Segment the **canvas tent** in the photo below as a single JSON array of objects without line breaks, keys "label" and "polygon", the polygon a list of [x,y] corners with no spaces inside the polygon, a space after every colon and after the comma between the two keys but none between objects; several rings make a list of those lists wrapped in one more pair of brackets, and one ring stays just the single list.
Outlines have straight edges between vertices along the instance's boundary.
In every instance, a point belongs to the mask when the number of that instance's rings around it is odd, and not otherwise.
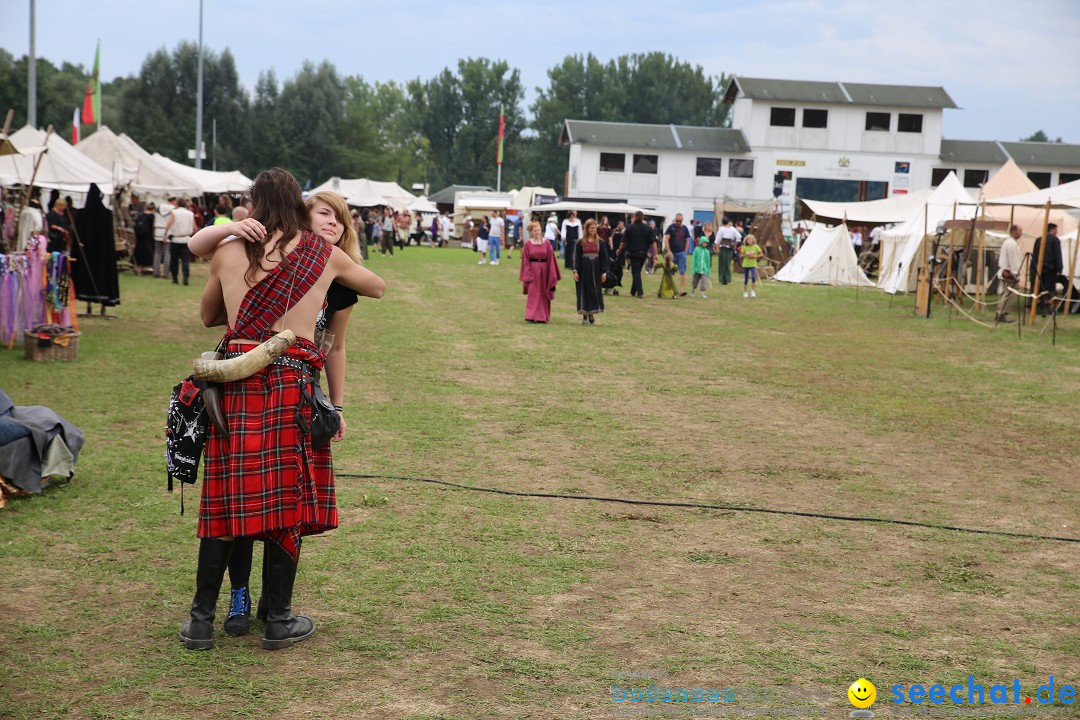
[{"label": "canvas tent", "polygon": [[[1041,192],[1037,187],[1017,165],[1011,157],[983,187],[983,196],[986,200],[985,215],[996,220],[1011,222],[1020,226],[1023,231],[1021,246],[1026,251],[1030,251],[1036,237],[1041,236],[1046,218],[1044,198],[1041,203],[1042,207],[1000,205],[992,204],[1003,198],[1028,195]],[[1059,225],[1059,236],[1077,229],[1077,221],[1065,210],[1051,210],[1049,221]],[[1080,199],[1080,188],[1076,195]],[[1066,186],[1050,189],[1057,190]]]},{"label": "canvas tent", "polygon": [[0,156],[0,184],[7,186],[17,184],[27,184],[34,178],[34,185],[40,188],[55,189],[67,194],[85,194],[91,183],[95,183],[104,194],[109,195],[113,192],[112,172],[80,153],[62,138],[54,133],[48,136],[47,150],[34,177],[34,167],[37,155],[46,147],[46,132],[27,126],[10,135],[10,141],[21,153]]},{"label": "canvas tent", "polygon": [[986,202],[1001,205],[1024,205],[1034,207],[1044,207],[1049,200],[1053,208],[1080,208],[1080,179],[1071,182],[1040,190],[1008,196],[1000,197]]},{"label": "canvas tent", "polygon": [[554,189],[538,186],[527,186],[519,189],[511,191],[511,208],[521,211],[526,211],[537,202],[533,198],[542,197],[558,198],[558,195]]},{"label": "canvas tent", "polygon": [[639,211],[647,213],[652,211],[625,203],[612,203],[579,201],[569,198],[558,203],[543,205],[534,205],[528,209],[533,212],[567,212],[571,210],[576,210],[582,212],[609,213],[614,215],[627,214],[633,214]]},{"label": "canvas tent", "polygon": [[913,290],[917,274],[911,270],[917,261],[917,254],[927,236],[933,236],[939,223],[949,219],[971,219],[977,212],[973,198],[966,191],[954,173],[950,172],[919,209],[905,221],[893,228],[882,232],[880,236],[880,272],[877,283],[878,287],[889,293],[906,292]]},{"label": "canvas tent", "polygon": [[334,192],[343,196],[348,204],[358,207],[373,207],[386,205],[403,211],[416,197],[394,182],[373,181],[366,178],[347,179],[334,176],[311,190],[312,194],[319,192]]},{"label": "canvas tent", "polygon": [[912,216],[927,200],[934,191],[929,188],[905,195],[898,195],[890,198],[861,202],[828,202],[802,199],[801,201],[818,220],[846,221],[850,223],[883,224],[902,222]]},{"label": "canvas tent", "polygon": [[102,127],[75,146],[76,150],[102,166],[112,170],[113,182],[118,187],[128,186],[139,194],[163,198],[173,195],[189,195],[198,193],[200,189],[195,183],[180,175],[170,171],[159,163],[154,157],[126,134],[117,135],[106,126]]},{"label": "canvas tent", "polygon": [[429,201],[427,197],[423,196],[420,196],[408,204],[406,209],[414,212],[418,212],[422,214],[437,214],[439,211],[435,204]]},{"label": "canvas tent", "polygon": [[253,181],[238,171],[215,171],[196,168],[179,163],[154,152],[152,159],[166,171],[177,176],[194,185],[200,194],[241,193],[250,190]]},{"label": "canvas tent", "polygon": [[872,287],[874,283],[867,277],[859,265],[846,224],[828,228],[821,223],[817,223],[803,242],[801,249],[774,275],[777,281],[807,284]]}]

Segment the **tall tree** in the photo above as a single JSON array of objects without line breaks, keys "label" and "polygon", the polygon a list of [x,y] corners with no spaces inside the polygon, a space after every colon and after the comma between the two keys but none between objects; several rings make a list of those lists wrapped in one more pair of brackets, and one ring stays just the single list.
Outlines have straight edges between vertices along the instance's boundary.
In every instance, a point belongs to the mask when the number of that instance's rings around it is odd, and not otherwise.
[{"label": "tall tree", "polygon": [[306,61],[296,76],[285,82],[277,102],[277,118],[286,140],[282,152],[282,165],[296,176],[301,185],[320,183],[331,175],[341,175],[347,166],[340,153],[338,133],[344,117],[346,95],[344,83],[331,63],[325,61],[318,66]]}]

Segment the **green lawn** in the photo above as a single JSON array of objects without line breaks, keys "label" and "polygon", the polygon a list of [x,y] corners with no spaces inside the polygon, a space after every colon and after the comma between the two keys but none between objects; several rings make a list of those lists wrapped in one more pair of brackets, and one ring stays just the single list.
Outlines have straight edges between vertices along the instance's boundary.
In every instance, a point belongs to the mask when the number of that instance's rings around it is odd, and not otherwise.
[{"label": "green lawn", "polygon": [[[1027,694],[1054,675],[1058,686],[1080,682],[1080,594],[1076,544],[768,514],[490,495],[411,481],[338,479],[341,528],[305,543],[294,605],[317,622],[316,637],[290,650],[268,654],[253,636],[219,639],[212,652],[186,652],[175,636],[193,593],[197,494],[188,489],[183,518],[178,494],[165,492],[162,431],[169,390],[220,333],[200,327],[196,305],[207,266],[197,265],[192,288],[125,274],[118,320],[84,319],[78,363],[24,362],[21,349],[0,353],[0,384],[19,405],[48,404],[82,429],[87,439],[73,480],[0,509],[1,718],[591,718],[611,715],[611,672],[663,671],[669,687],[824,687],[832,717],[850,710],[845,688],[862,675],[878,685],[878,712],[889,712],[893,684],[1021,681]],[[697,502],[891,518],[1080,538],[1076,412],[1080,391],[1080,318],[1063,318],[1055,348],[1040,327],[988,331],[936,305],[930,321],[912,317],[913,297],[765,283],[757,300],[744,301],[736,288],[714,288],[708,299],[658,300],[656,275],[647,277],[645,300],[612,296],[596,327],[582,328],[573,310],[573,278],[563,279],[550,326],[525,324],[516,261],[481,267],[464,251],[413,248],[368,264],[389,283],[385,299],[359,303],[348,336],[347,439],[334,449],[338,473],[422,476],[505,489]]]}]

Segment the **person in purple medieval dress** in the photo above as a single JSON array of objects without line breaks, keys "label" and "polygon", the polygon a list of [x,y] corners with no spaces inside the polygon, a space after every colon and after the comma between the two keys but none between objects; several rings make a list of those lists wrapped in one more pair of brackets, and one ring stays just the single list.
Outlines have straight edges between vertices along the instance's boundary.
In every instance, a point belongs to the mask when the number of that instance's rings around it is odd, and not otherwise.
[{"label": "person in purple medieval dress", "polygon": [[557,283],[562,277],[551,244],[544,239],[540,224],[534,221],[529,226],[530,238],[523,246],[521,256],[521,267],[518,279],[523,282],[523,294],[527,295],[525,318],[528,323],[547,323],[550,319],[551,304]]}]

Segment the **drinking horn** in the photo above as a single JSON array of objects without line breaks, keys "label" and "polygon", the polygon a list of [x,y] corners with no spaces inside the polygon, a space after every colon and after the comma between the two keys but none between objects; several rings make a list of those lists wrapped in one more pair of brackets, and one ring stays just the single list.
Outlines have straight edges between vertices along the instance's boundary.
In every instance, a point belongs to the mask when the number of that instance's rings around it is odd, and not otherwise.
[{"label": "drinking horn", "polygon": [[215,382],[229,382],[247,378],[266,367],[283,354],[296,341],[294,331],[286,329],[278,333],[273,337],[239,356],[228,359],[196,359],[193,364],[193,376],[195,380]]}]

